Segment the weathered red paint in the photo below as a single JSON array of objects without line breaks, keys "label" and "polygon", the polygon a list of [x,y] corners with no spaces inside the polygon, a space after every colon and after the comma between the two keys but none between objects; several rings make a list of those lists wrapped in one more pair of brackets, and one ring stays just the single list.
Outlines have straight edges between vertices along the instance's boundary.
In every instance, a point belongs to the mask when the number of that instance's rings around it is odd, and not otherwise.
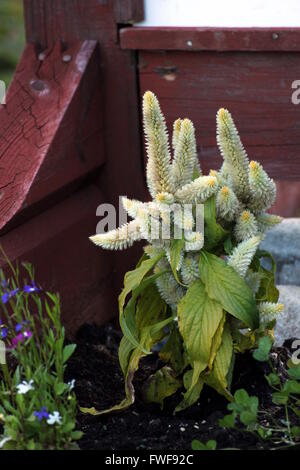
[{"label": "weathered red paint", "polygon": [[125,13],[134,18],[138,13],[139,0],[131,1],[128,9],[115,10],[115,2],[110,0],[24,0],[27,43],[7,96],[7,106],[0,111],[0,185],[3,195],[0,201],[0,224],[2,228],[0,241],[12,260],[29,261],[34,263],[37,277],[44,287],[61,292],[64,321],[69,331],[74,332],[77,326],[88,320],[102,322],[113,316],[117,310],[117,296],[122,285],[124,273],[133,265],[140,251],[139,246],[116,258],[115,253],[102,251],[89,242],[88,237],[95,233],[97,221],[96,208],[101,202],[111,202],[117,205],[119,193],[143,198],[145,190],[138,121],[135,54],[130,51],[121,51],[118,41],[118,25],[114,17],[117,11],[126,23]]},{"label": "weathered red paint", "polygon": [[137,28],[125,28],[120,31],[121,45],[122,49],[145,50],[210,51],[277,51],[300,52],[300,28],[257,28],[236,28],[190,27],[139,27]]},{"label": "weathered red paint", "polygon": [[195,123],[199,158],[205,171],[220,166],[221,160],[216,143],[216,125],[215,118],[217,110],[221,107],[228,108],[236,121],[244,144],[248,151],[250,158],[262,162],[272,177],[288,180],[300,180],[300,108],[292,104],[291,99],[292,90],[291,84],[300,73],[299,54],[295,53],[254,52],[209,52],[147,51],[141,51],[139,62],[141,96],[148,88],[158,95],[170,130],[173,122],[178,117],[189,117]]},{"label": "weathered red paint", "polygon": [[[75,43],[63,52],[59,43],[38,55],[33,44],[27,44],[18,65],[6,98],[6,105],[0,108],[0,126],[1,130],[0,149],[1,166],[0,171],[0,229],[6,225],[21,208],[28,210],[30,206],[39,203],[85,177],[104,163],[103,138],[103,118],[99,93],[95,96],[92,87],[99,76],[98,53],[96,41],[85,41]],[[93,151],[97,141],[98,152]],[[98,112],[94,107],[97,102]]]}]

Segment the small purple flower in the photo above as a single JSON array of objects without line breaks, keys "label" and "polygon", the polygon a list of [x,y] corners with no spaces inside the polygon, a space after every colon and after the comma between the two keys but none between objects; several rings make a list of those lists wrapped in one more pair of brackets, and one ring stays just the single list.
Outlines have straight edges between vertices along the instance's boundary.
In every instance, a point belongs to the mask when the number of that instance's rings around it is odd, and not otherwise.
[{"label": "small purple flower", "polygon": [[7,337],[8,332],[8,328],[2,328],[1,331],[1,338],[3,339]]},{"label": "small purple flower", "polygon": [[27,339],[32,337],[32,332],[30,330],[26,330],[26,332],[25,330],[23,334],[24,338],[25,338]]},{"label": "small purple flower", "polygon": [[2,287],[5,288],[8,286],[8,283],[6,279],[4,279],[1,283]]},{"label": "small purple flower", "polygon": [[24,290],[25,293],[29,293],[40,292],[41,290],[40,288],[36,286],[36,285],[33,280],[31,284],[32,285],[25,285],[23,290]]},{"label": "small purple flower", "polygon": [[27,331],[21,332],[12,339],[12,349],[14,349],[19,345],[17,344],[21,343],[25,342],[23,341],[32,337],[32,332],[29,330],[25,330]]},{"label": "small purple flower", "polygon": [[22,329],[22,324],[21,323],[17,323],[15,327],[15,330],[17,333],[21,331]]},{"label": "small purple flower", "polygon": [[14,289],[10,291],[4,293],[1,298],[4,305],[5,304],[11,299],[9,298],[11,298],[19,292],[19,289],[17,288],[15,289]]},{"label": "small purple flower", "polygon": [[39,411],[34,411],[34,415],[38,418],[39,421],[42,421],[43,418],[48,419],[49,417],[49,413],[47,411],[46,407],[42,407]]}]

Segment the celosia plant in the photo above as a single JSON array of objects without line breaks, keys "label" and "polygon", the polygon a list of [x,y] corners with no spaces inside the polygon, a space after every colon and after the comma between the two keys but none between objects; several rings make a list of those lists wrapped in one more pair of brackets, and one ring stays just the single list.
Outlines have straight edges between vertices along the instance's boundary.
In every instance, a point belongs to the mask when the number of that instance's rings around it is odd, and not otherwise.
[{"label": "celosia plant", "polygon": [[[212,170],[207,177],[202,174],[197,158],[194,126],[189,119],[175,120],[173,131],[173,160],[170,150],[166,125],[157,99],[153,93],[145,92],[143,104],[144,127],[148,157],[147,182],[153,201],[145,203],[123,197],[123,204],[132,221],[118,229],[91,237],[94,243],[105,249],[126,249],[138,240],[146,239],[145,253],[135,269],[126,274],[122,293],[119,298],[120,324],[124,334],[119,351],[120,364],[125,377],[126,399],[113,409],[120,409],[130,405],[134,400],[133,377],[143,356],[150,353],[156,343],[164,343],[158,355],[167,364],[151,376],[145,385],[145,399],[163,404],[163,400],[181,387],[185,389],[183,398],[175,410],[182,410],[197,401],[205,383],[231,400],[230,386],[235,354],[254,347],[263,335],[272,336],[276,316],[284,307],[278,303],[278,292],[274,283],[275,265],[270,254],[259,250],[259,245],[267,230],[280,222],[281,218],[266,212],[275,201],[276,187],[259,162],[249,161],[230,113],[223,108],[217,112],[217,142],[224,161],[220,171]],[[199,206],[204,204],[204,231],[199,224]],[[273,267],[269,270],[260,263],[262,258],[270,258]]]},{"label": "celosia plant", "polygon": [[65,334],[60,317],[60,302],[58,296],[44,291],[35,284],[31,265],[24,264],[27,280],[21,283],[19,269],[11,266],[11,277],[7,279],[1,269],[0,274],[0,307],[1,311],[0,332],[0,357],[0,417],[2,430],[0,440],[0,449],[20,450],[71,449],[77,448],[76,440],[80,438],[82,433],[75,430],[76,422],[76,398],[74,392],[74,380],[68,383],[63,379],[67,361],[75,349],[75,344],[64,345]]}]

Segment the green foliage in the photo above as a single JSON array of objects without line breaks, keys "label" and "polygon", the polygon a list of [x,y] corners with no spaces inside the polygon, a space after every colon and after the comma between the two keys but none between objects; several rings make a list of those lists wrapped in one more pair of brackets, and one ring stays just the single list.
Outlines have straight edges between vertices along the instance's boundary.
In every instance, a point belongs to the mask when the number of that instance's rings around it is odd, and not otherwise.
[{"label": "green foliage", "polygon": [[[287,374],[288,378],[282,379],[277,373],[274,368],[270,358],[270,354],[272,343],[268,337],[264,337],[259,340],[258,347],[253,354],[254,358],[261,362],[268,362],[271,372],[265,377],[272,391],[272,401],[279,408],[280,412],[273,416],[266,410],[259,409],[259,402],[257,397],[248,395],[247,391],[243,389],[237,390],[234,395],[234,401],[226,406],[231,413],[219,420],[219,425],[226,429],[238,429],[241,431],[250,432],[258,437],[263,442],[268,439],[275,449],[299,447],[300,441],[300,365],[295,365],[289,360]],[[282,415],[286,416],[284,420],[279,418]],[[260,414],[264,419],[261,423]]]},{"label": "green foliage", "polygon": [[[165,120],[156,96],[146,91],[143,102],[144,126],[148,158],[147,169],[147,182],[152,201],[144,202],[123,198],[124,208],[133,220],[118,229],[91,237],[95,244],[106,249],[125,249],[138,240],[146,239],[145,253],[136,268],[125,275],[124,288],[119,297],[120,324],[124,335],[120,345],[119,358],[125,381],[125,399],[112,410],[125,408],[134,402],[133,377],[143,356],[150,354],[157,343],[164,342],[159,356],[167,364],[152,376],[145,391],[146,400],[162,405],[165,398],[180,387],[184,396],[174,411],[181,411],[197,401],[204,386],[210,386],[232,402],[231,379],[236,354],[256,347],[262,337],[272,338],[275,321],[273,316],[282,310],[281,304],[277,304],[278,292],[275,286],[275,267],[270,254],[257,250],[265,231],[281,220],[265,213],[275,195],[275,184],[257,162],[249,162],[232,118],[227,110],[219,110],[217,117],[217,139],[224,163],[219,171],[213,171],[203,176],[197,159],[194,127],[188,119],[174,121],[172,144],[174,156],[172,161]],[[263,258],[271,258],[272,264],[270,271],[260,263]],[[250,410],[243,410],[242,419],[250,419]],[[84,410],[93,414],[105,413],[110,411]],[[262,354],[262,346],[255,354]]]},{"label": "green foliage", "polygon": [[57,449],[77,449],[76,440],[80,439],[82,433],[76,430],[76,398],[73,390],[75,382],[65,383],[64,374],[67,362],[75,350],[76,344],[65,345],[65,333],[61,323],[59,297],[43,290],[35,284],[32,267],[24,263],[25,277],[21,283],[19,268],[11,266],[12,277],[5,279],[4,272],[0,271],[1,322],[0,331],[5,351],[6,361],[1,361],[0,392],[0,418],[3,423],[4,429],[0,445],[3,449],[34,450]]},{"label": "green foliage", "polygon": [[6,84],[8,86],[13,71],[16,65],[22,50],[25,41],[24,34],[23,5],[22,0],[1,0],[0,5],[0,16],[1,20],[0,25],[0,80],[3,80]]},{"label": "green foliage", "polygon": [[211,451],[212,450],[216,450],[217,444],[215,440],[210,440],[205,443],[205,444],[201,442],[198,440],[193,440],[192,443],[192,450],[198,451],[201,450],[207,450]]},{"label": "green foliage", "polygon": [[258,348],[254,351],[253,356],[256,360],[263,362],[267,361],[269,357],[269,354],[271,350],[272,346],[272,342],[270,338],[266,336],[266,337],[261,338],[258,343]]}]

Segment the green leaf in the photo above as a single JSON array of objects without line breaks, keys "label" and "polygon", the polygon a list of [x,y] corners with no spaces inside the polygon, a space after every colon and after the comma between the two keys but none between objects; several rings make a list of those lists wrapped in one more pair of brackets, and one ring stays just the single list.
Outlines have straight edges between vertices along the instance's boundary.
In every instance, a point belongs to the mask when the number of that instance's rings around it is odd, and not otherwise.
[{"label": "green leaf", "polygon": [[80,410],[93,415],[100,415],[128,408],[134,401],[135,397],[135,391],[132,383],[135,373],[138,368],[140,359],[145,355],[144,350],[148,353],[152,346],[164,336],[164,327],[168,324],[173,321],[173,317],[165,318],[166,312],[165,304],[162,301],[155,285],[146,283],[147,279],[142,282],[147,284],[145,288],[141,291],[141,297],[139,298],[137,310],[137,324],[139,328],[137,332],[138,336],[138,348],[134,348],[130,340],[126,336],[121,340],[119,352],[119,358],[121,366],[125,379],[125,389],[126,397],[118,404],[107,410],[99,411],[94,408],[86,408]]},{"label": "green leaf", "polygon": [[173,239],[171,243],[170,254],[170,263],[173,274],[178,283],[181,284],[181,283],[178,277],[178,272],[177,267],[178,267],[180,263],[180,259],[181,251],[184,245],[184,238],[180,239]]},{"label": "green leaf", "polygon": [[216,210],[215,195],[213,195],[205,202],[204,207],[204,216],[205,230],[204,228],[205,241],[204,248],[207,250],[211,250],[217,246],[221,242],[225,239],[229,232],[223,229],[221,225],[216,222]]},{"label": "green leaf", "polygon": [[291,431],[292,435],[296,438],[299,438],[300,436],[300,427],[298,426],[292,426]]},{"label": "green leaf", "polygon": [[83,434],[83,432],[79,431],[73,431],[70,436],[72,436],[70,437],[74,440],[78,440],[81,439],[81,438]]},{"label": "green leaf", "polygon": [[268,383],[271,386],[279,385],[280,384],[280,380],[277,374],[273,373],[268,374],[270,375],[265,376]]},{"label": "green leaf", "polygon": [[188,288],[186,294],[181,300],[178,306],[178,314],[179,330],[183,339],[191,364],[197,361],[200,365],[200,373],[207,367],[209,363],[213,338],[223,317],[223,310],[220,304],[209,297],[202,282],[198,279]]},{"label": "green leaf", "polygon": [[198,440],[193,440],[192,443],[192,450],[196,450],[194,451],[201,450],[216,450],[217,444],[215,440],[210,440],[205,443],[205,444]]},{"label": "green leaf", "polygon": [[224,244],[224,250],[227,255],[231,255],[231,254],[233,250],[233,246],[231,238],[231,236],[229,236],[225,239]]},{"label": "green leaf", "polygon": [[242,411],[240,415],[240,420],[243,424],[247,426],[251,424],[256,423],[257,419],[257,415],[248,410],[244,410],[246,411]]},{"label": "green leaf", "polygon": [[160,358],[166,363],[169,363],[172,368],[176,374],[180,374],[186,365],[185,356],[184,358],[182,339],[179,333],[177,326],[174,322],[170,327],[170,333],[168,338],[166,342],[159,353]]},{"label": "green leaf", "polygon": [[[119,297],[119,322],[124,335],[129,339],[133,346],[141,349],[146,355],[148,352],[140,346],[137,336],[135,321],[135,317],[136,303],[137,299],[141,293],[149,284],[153,284],[156,278],[157,278],[163,274],[163,272],[150,276],[145,279],[144,278],[153,268],[156,263],[165,255],[161,252],[158,256],[152,259],[148,259],[141,261],[138,267],[135,270],[127,272],[124,278],[124,287]],[[124,308],[125,301],[127,296],[132,291],[132,295],[125,309]]]},{"label": "green leaf", "polygon": [[175,410],[178,411],[190,406],[194,401],[196,396],[194,389],[196,387],[201,391],[203,384],[199,384],[199,378],[202,371],[208,367],[210,360],[213,340],[223,316],[223,310],[220,304],[213,300],[208,296],[204,286],[200,280],[197,280],[188,288],[186,293],[178,305],[178,318],[179,330],[183,339],[189,361],[193,369],[193,373],[191,383],[184,396],[183,400]]},{"label": "green leaf", "polygon": [[283,405],[287,404],[288,400],[288,396],[286,393],[282,392],[274,392],[272,395],[272,399],[273,403],[279,405]]},{"label": "green leaf", "polygon": [[272,347],[272,342],[269,336],[265,336],[259,340],[258,344],[258,348],[253,352],[253,356],[257,361],[264,362],[268,361],[270,352]]},{"label": "green leaf", "polygon": [[258,310],[251,290],[247,285],[242,277],[237,274],[234,269],[227,265],[224,260],[208,252],[200,251],[199,271],[201,280],[205,285],[206,290],[210,298],[219,302],[226,311],[243,322],[244,324],[252,329],[258,328],[259,324],[259,319]]},{"label": "green leaf", "polygon": [[67,386],[65,383],[55,383],[54,386],[54,390],[56,394],[57,395],[59,396],[60,395],[66,390]]},{"label": "green leaf", "polygon": [[285,392],[288,394],[300,394],[300,383],[295,380],[287,380],[284,384],[283,388],[283,392]]},{"label": "green leaf", "polygon": [[230,414],[226,415],[222,418],[219,420],[219,424],[221,427],[230,429],[235,427],[236,414],[237,413],[233,412]]},{"label": "green leaf", "polygon": [[[256,300],[261,301],[266,301],[276,303],[279,298],[279,292],[277,288],[275,283],[276,265],[275,261],[271,254],[266,251],[258,250],[255,255],[251,265],[255,271],[260,273],[261,277],[260,288],[256,295]],[[271,262],[271,271],[261,265],[260,258],[268,258]]]},{"label": "green leaf", "polygon": [[227,323],[225,323],[221,345],[217,352],[212,371],[208,376],[204,378],[205,382],[219,393],[225,396],[228,400],[232,401],[232,396],[228,388],[230,384],[229,378],[231,369],[232,361],[234,360],[233,345],[232,339],[229,326]]},{"label": "green leaf", "polygon": [[133,270],[126,273],[124,279],[124,287],[119,297],[119,311],[123,311],[125,301],[128,294],[139,286],[144,277],[148,274],[159,260],[164,256],[162,251],[157,257],[145,260],[140,263],[137,268]]},{"label": "green leaf", "polygon": [[183,396],[183,400],[178,404],[175,410],[175,413],[183,410],[193,405],[199,398],[204,384],[204,380],[200,375],[200,373],[198,369],[199,363],[194,363],[194,369],[189,370],[185,373],[183,378],[186,391]]},{"label": "green leaf", "polygon": [[158,403],[163,409],[163,403],[164,399],[174,394],[182,385],[181,381],[176,378],[174,373],[170,367],[166,366],[159,370],[154,374],[149,377],[144,386],[143,395],[145,402],[150,403]]},{"label": "green leaf", "polygon": [[244,425],[248,426],[257,422],[257,418],[258,408],[259,402],[257,396],[249,396],[246,390],[240,389],[235,392],[234,397],[234,401],[228,405],[228,409],[233,411],[235,413],[239,414],[240,420]]},{"label": "green leaf", "polygon": [[71,345],[66,345],[63,350],[63,363],[66,363],[71,356],[75,350],[76,348],[76,344],[69,344]]},{"label": "green leaf", "polygon": [[289,377],[296,380],[300,380],[300,364],[293,367],[290,367],[287,372],[288,372]]},{"label": "green leaf", "polygon": [[142,280],[140,284],[132,291],[132,295],[127,304],[124,310],[120,311],[120,325],[124,335],[126,336],[133,346],[141,350],[145,354],[151,353],[143,347],[139,341],[136,323],[136,304],[138,299],[149,286],[155,293],[156,287],[154,281],[164,273],[157,273]]}]

